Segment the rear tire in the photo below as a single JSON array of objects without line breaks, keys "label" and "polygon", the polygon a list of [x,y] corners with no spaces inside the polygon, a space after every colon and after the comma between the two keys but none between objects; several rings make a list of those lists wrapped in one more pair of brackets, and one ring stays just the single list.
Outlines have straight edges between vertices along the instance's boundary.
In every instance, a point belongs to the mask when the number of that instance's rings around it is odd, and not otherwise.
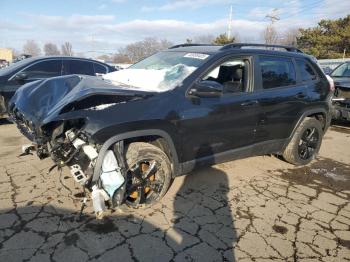
[{"label": "rear tire", "polygon": [[323,136],[323,131],[321,123],[315,118],[306,117],[298,127],[293,136],[291,140],[286,148],[283,153],[283,158],[288,162],[295,165],[305,165],[311,162],[317,155],[319,151],[321,144]]},{"label": "rear tire", "polygon": [[170,161],[167,155],[159,148],[151,144],[143,142],[136,142],[129,144],[126,148],[126,162],[127,166],[126,193],[126,205],[136,208],[143,206],[148,206],[157,203],[166,193],[171,183],[172,177],[172,171]]}]

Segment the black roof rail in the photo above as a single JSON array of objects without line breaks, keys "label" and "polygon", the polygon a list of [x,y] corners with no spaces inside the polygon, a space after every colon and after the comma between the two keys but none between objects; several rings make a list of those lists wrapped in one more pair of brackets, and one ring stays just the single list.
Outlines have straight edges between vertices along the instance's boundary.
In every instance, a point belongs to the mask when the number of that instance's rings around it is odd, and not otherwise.
[{"label": "black roof rail", "polygon": [[185,44],[180,44],[169,47],[168,49],[173,49],[183,47],[199,46],[216,46],[218,45],[208,44],[203,44],[187,43],[183,43]]},{"label": "black roof rail", "polygon": [[243,47],[260,47],[271,48],[273,51],[275,48],[279,48],[284,49],[289,52],[292,52],[303,53],[300,49],[296,49],[298,48],[292,46],[278,45],[263,44],[249,43],[231,43],[233,44],[228,44],[223,46],[220,50],[225,50],[233,48],[240,49]]}]

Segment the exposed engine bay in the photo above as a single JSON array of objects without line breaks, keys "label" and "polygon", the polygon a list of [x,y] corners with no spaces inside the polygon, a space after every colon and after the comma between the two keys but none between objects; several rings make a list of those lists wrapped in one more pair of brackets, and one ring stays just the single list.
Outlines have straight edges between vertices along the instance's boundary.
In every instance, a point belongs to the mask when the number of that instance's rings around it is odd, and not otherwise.
[{"label": "exposed engine bay", "polygon": [[[39,158],[43,159],[50,156],[55,164],[50,170],[56,167],[60,169],[66,166],[70,169],[70,175],[74,178],[75,182],[80,184],[84,189],[88,189],[91,193],[91,197],[96,216],[99,219],[103,218],[106,207],[105,203],[108,202],[109,206],[114,207],[122,204],[126,187],[122,187],[125,181],[125,168],[121,168],[125,164],[121,164],[123,152],[118,150],[118,142],[113,148],[113,150],[108,150],[104,157],[99,179],[95,184],[92,180],[95,166],[99,153],[100,146],[89,142],[89,138],[83,131],[73,128],[66,130],[67,125],[63,123],[53,130],[51,139],[44,144],[36,144],[30,148],[26,147],[26,150],[35,150]],[[119,162],[116,156],[118,154]],[[83,201],[85,205],[86,200]]]}]

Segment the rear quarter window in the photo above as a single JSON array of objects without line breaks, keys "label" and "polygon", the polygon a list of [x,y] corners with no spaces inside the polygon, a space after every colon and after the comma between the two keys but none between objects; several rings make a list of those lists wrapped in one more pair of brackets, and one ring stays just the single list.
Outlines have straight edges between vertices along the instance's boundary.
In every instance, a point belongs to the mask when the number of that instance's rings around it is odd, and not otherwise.
[{"label": "rear quarter window", "polygon": [[317,75],[315,71],[311,65],[304,59],[296,59],[296,63],[299,70],[300,75],[301,79],[302,82],[306,82],[308,81],[315,80],[317,77]]},{"label": "rear quarter window", "polygon": [[296,84],[296,73],[293,62],[290,58],[283,57],[261,56],[260,55],[259,60],[261,71],[263,89],[268,89],[280,87],[290,86]]},{"label": "rear quarter window", "polygon": [[104,74],[108,73],[108,71],[106,67],[98,63],[93,63],[94,67],[94,70],[95,74]]}]

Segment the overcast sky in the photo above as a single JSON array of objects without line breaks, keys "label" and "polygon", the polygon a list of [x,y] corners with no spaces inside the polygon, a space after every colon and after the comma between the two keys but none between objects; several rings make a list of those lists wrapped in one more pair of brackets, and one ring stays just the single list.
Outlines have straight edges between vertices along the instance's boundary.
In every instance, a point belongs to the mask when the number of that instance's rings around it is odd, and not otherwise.
[{"label": "overcast sky", "polygon": [[261,33],[269,21],[265,16],[275,8],[280,19],[275,25],[279,32],[290,28],[314,26],[320,19],[339,18],[350,14],[350,0],[285,0],[264,0],[260,1],[242,0],[143,0],[136,1],[120,0],[30,0],[0,0],[0,46],[13,47],[20,51],[25,41],[31,39],[35,40],[41,45],[47,42],[52,42],[58,44],[68,41],[72,42],[74,51],[87,53],[92,50],[109,53],[129,43],[141,40],[146,37],[164,38],[176,43],[183,43],[186,38],[209,34],[215,35],[226,32],[229,14],[230,5],[233,5],[233,18],[232,29],[234,34],[238,34],[242,41],[261,42]]}]

